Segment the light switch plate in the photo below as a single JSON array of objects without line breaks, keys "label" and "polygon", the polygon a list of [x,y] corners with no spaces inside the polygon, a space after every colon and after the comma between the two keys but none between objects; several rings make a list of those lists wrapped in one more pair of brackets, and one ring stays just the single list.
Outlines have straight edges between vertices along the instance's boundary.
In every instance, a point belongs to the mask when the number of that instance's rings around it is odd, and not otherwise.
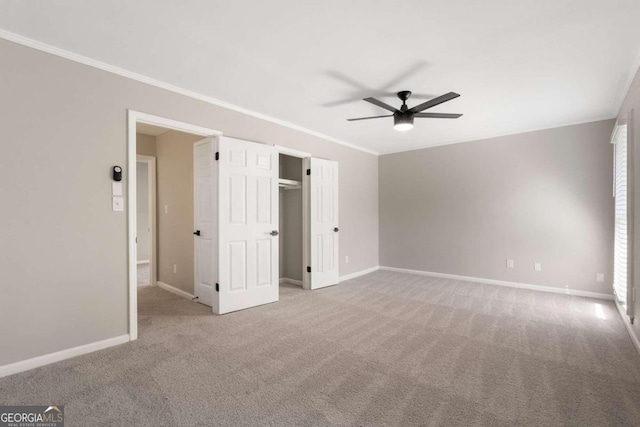
[{"label": "light switch plate", "polygon": [[124,211],[124,198],[120,196],[117,196],[112,198],[112,205],[113,211]]},{"label": "light switch plate", "polygon": [[112,196],[122,196],[123,194],[123,187],[122,182],[112,182]]}]

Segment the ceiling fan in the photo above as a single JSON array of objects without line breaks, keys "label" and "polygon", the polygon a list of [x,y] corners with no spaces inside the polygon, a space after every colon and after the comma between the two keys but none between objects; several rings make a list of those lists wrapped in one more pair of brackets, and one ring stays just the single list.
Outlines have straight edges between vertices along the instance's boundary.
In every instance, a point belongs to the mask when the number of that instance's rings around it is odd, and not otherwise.
[{"label": "ceiling fan", "polygon": [[407,131],[413,128],[413,124],[414,118],[442,118],[455,119],[461,117],[463,114],[437,113],[423,113],[423,111],[461,96],[453,91],[413,107],[409,108],[406,104],[412,93],[411,91],[401,91],[396,94],[403,103],[399,110],[381,101],[371,97],[362,99],[365,101],[390,111],[394,114],[359,118],[347,119],[349,121],[355,121],[389,117],[394,117],[394,129],[401,131]]}]

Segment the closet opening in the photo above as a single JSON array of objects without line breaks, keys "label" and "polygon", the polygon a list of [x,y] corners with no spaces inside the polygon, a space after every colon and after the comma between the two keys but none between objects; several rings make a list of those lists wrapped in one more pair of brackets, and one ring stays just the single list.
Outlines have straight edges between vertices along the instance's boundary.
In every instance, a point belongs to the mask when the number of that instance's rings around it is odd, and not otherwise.
[{"label": "closet opening", "polygon": [[303,222],[304,209],[303,204],[303,187],[304,165],[303,158],[280,153],[279,159],[279,280],[281,292],[303,290],[304,265]]}]

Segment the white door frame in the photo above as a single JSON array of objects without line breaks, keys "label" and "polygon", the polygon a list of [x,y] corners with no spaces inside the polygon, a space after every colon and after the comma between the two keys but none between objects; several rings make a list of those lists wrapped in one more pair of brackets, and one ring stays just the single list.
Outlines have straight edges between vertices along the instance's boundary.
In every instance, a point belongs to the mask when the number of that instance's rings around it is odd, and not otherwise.
[{"label": "white door frame", "polygon": [[136,138],[137,123],[144,123],[158,126],[173,130],[185,132],[206,137],[222,135],[220,131],[145,113],[127,109],[127,167],[124,172],[127,179],[127,235],[128,257],[129,319],[128,317],[129,340],[136,340],[138,333],[137,310],[137,263],[136,238],[137,231],[136,184],[137,143]]},{"label": "white door frame", "polygon": [[[137,155],[136,163],[146,163],[148,168],[147,174],[148,184],[148,201],[147,199],[149,214],[148,222],[150,231],[150,242],[149,277],[150,285],[155,285],[157,272],[156,263],[157,250],[156,243],[157,242],[156,229],[156,156]],[[136,200],[136,211],[137,209],[137,198]]]},{"label": "white door frame", "polygon": [[303,231],[302,235],[303,243],[302,276],[303,289],[307,290],[311,290],[310,276],[307,271],[307,268],[310,264],[310,238],[309,234],[310,214],[310,207],[308,202],[309,188],[309,180],[306,173],[308,159],[312,157],[311,153],[293,149],[277,145],[273,145],[278,149],[279,153],[293,157],[302,158],[302,205]]}]

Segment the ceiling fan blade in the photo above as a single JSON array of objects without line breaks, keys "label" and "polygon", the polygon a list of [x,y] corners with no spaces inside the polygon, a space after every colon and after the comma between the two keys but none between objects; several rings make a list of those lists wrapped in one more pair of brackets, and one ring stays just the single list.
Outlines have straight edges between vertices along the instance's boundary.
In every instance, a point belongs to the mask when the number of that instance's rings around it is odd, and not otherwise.
[{"label": "ceiling fan blade", "polygon": [[359,118],[347,119],[349,121],[355,121],[372,119],[388,117],[392,117],[394,115],[383,115],[379,116],[376,116]]},{"label": "ceiling fan blade", "polygon": [[364,98],[363,100],[370,103],[385,109],[394,113],[400,111],[395,108],[383,102],[371,97],[367,98]]},{"label": "ceiling fan blade", "polygon": [[427,118],[439,118],[452,119],[456,119],[462,116],[463,114],[440,113],[417,113],[413,115],[415,116],[413,117]]},{"label": "ceiling fan blade", "polygon": [[454,92],[450,92],[426,102],[413,107],[408,110],[410,112],[416,113],[433,107],[453,99],[459,97],[460,95]]}]

